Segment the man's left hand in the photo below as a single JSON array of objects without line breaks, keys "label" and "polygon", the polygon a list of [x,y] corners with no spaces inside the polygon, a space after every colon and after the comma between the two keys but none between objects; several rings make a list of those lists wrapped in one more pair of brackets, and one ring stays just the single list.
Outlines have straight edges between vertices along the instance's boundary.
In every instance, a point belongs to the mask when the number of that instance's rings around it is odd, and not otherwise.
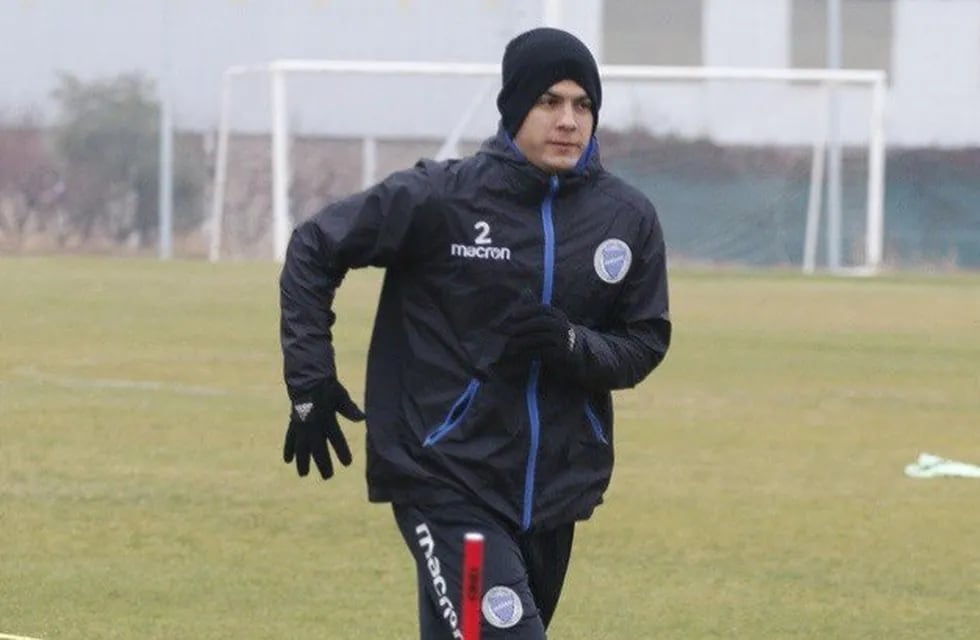
[{"label": "man's left hand", "polygon": [[509,337],[503,354],[507,358],[531,357],[539,356],[546,362],[553,365],[562,366],[573,364],[580,347],[575,327],[561,310],[555,307],[539,303],[521,305],[509,318]]}]

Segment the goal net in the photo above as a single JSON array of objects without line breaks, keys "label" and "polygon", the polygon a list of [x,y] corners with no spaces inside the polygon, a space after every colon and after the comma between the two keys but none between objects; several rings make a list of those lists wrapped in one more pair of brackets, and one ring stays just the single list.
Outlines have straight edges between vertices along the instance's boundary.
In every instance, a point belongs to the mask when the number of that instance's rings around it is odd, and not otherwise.
[{"label": "goal net", "polygon": [[[874,274],[883,263],[884,113],[885,75],[881,71],[619,66],[602,66],[603,99],[598,137],[603,164],[645,193],[657,207],[666,234],[670,264],[700,266],[739,265],[784,267],[849,274]],[[210,258],[283,258],[290,229],[330,201],[348,195],[425,156],[441,159],[468,154],[495,131],[497,116],[494,99],[499,88],[498,65],[409,62],[309,61],[229,68],[224,79],[210,230]]]}]

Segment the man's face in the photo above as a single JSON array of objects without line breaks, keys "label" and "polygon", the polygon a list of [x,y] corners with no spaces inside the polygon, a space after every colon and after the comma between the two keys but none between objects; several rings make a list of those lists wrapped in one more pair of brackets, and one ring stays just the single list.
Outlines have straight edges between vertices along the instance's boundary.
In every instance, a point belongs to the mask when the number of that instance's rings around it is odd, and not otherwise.
[{"label": "man's face", "polygon": [[572,80],[561,80],[543,93],[528,113],[516,135],[514,141],[529,162],[550,174],[572,171],[590,142],[593,124],[592,104],[584,89]]}]

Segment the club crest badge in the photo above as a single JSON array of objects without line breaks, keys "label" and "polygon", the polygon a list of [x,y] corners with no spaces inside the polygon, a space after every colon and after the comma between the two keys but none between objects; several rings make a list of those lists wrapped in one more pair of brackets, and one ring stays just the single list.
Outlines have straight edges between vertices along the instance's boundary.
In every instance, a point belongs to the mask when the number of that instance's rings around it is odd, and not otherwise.
[{"label": "club crest badge", "polygon": [[596,249],[594,257],[594,267],[597,274],[604,282],[612,284],[620,282],[626,275],[631,265],[632,255],[630,247],[621,239],[611,238],[602,242]]},{"label": "club crest badge", "polygon": [[482,600],[482,612],[484,617],[492,626],[503,629],[512,627],[518,623],[523,615],[523,606],[519,596],[512,588],[501,586],[494,586],[487,591]]}]

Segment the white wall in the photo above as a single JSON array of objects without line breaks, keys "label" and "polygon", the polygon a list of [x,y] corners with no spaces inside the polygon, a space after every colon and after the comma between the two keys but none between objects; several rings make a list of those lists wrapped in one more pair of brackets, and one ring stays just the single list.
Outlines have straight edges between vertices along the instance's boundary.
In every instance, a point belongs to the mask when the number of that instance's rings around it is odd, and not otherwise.
[{"label": "white wall", "polygon": [[[56,85],[56,71],[66,70],[88,79],[139,69],[159,79],[165,50],[164,24],[170,24],[170,49],[178,127],[209,128],[216,126],[221,72],[232,64],[263,63],[276,58],[376,59],[381,60],[428,59],[467,62],[499,62],[505,42],[513,35],[540,22],[541,5],[520,0],[290,0],[33,0],[0,4],[0,53],[4,62],[3,89],[0,93],[0,115],[9,121],[27,113],[46,118],[51,116],[50,90]],[[387,123],[397,114],[418,106],[439,105],[431,96],[401,95],[410,104],[401,108],[397,97],[386,95],[368,101],[368,108],[356,109],[345,127],[369,128],[371,121]],[[266,125],[266,83],[256,78],[238,85],[238,124],[249,127]],[[332,96],[323,94],[317,108],[297,115],[308,125],[331,127]],[[339,95],[363,94],[360,86],[339,86]],[[395,85],[390,93],[406,93]]]},{"label": "white wall", "polygon": [[[893,0],[892,67],[886,106],[886,131],[889,145],[953,147],[980,146],[980,0]],[[706,137],[715,141],[735,143],[768,142],[806,144],[819,134],[824,110],[822,96],[801,84],[778,86],[759,83],[750,88],[743,84],[714,82],[697,89],[675,85],[654,89],[635,87],[609,90],[617,102],[608,104],[602,118],[606,125],[640,125],[659,133]],[[703,62],[707,66],[789,67],[792,0],[703,0]],[[869,92],[847,88],[841,97],[841,136],[846,143],[860,143],[868,138]],[[813,27],[825,31],[824,23]]]},{"label": "white wall", "polygon": [[[807,146],[826,133],[822,126],[827,113],[826,97],[811,83],[792,83],[768,81],[719,81],[708,82],[667,83],[609,87],[610,97],[602,117],[607,126],[623,127],[640,126],[660,134],[710,139],[714,142],[736,144],[787,144]],[[791,0],[703,0],[702,57],[705,66],[730,67],[783,68],[790,65]],[[861,144],[868,140],[871,93],[867,88],[845,88],[840,93],[842,138],[846,143]]]},{"label": "white wall", "polygon": [[[779,140],[802,144],[809,143],[810,130],[805,124],[816,112],[798,103],[809,100],[806,96],[794,97],[801,92],[782,83],[712,83],[706,91],[705,101],[710,107],[708,131],[711,138],[720,141],[749,143],[753,140]],[[788,32],[790,0],[759,0],[749,3],[726,0],[704,0],[703,59],[706,66],[768,67],[773,68],[789,66]],[[760,113],[767,113],[766,118],[760,118]],[[785,109],[778,105],[794,105]]]},{"label": "white wall", "polygon": [[897,0],[895,11],[892,90],[890,96],[888,127],[890,140],[896,144],[949,146],[980,145],[980,2],[973,0]]},{"label": "white wall", "polygon": [[[547,0],[89,0],[23,0],[0,4],[0,57],[4,64],[0,102],[0,120],[15,121],[27,114],[49,119],[57,70],[66,70],[88,79],[138,69],[159,78],[166,50],[163,25],[169,25],[177,126],[206,130],[216,126],[221,72],[229,65],[264,62],[280,57],[499,62],[504,45],[515,34],[541,22]],[[980,146],[980,0],[894,0],[893,71],[887,109],[889,143],[900,145]],[[750,91],[731,88],[663,86],[657,91],[608,85],[601,122],[608,126],[644,125],[663,133],[736,141],[773,138],[789,142],[805,142],[813,135],[814,99],[794,97],[795,89],[769,87]],[[479,82],[444,81],[424,83],[390,80],[379,85],[372,79],[292,80],[293,124],[300,129],[356,135],[427,134],[443,133],[480,86]],[[704,0],[702,54],[706,65],[788,66],[791,0]],[[561,0],[559,13],[562,25],[579,35],[602,57],[602,0]],[[256,77],[235,84],[235,125],[249,130],[268,127],[267,80]],[[865,135],[864,101],[848,97],[856,115],[844,115],[845,138]],[[475,138],[492,130],[497,117],[491,96],[466,134]]]},{"label": "white wall", "polygon": [[752,3],[741,0],[705,0],[703,18],[705,36],[703,40],[704,66],[786,67],[790,65],[790,58],[786,26],[790,19],[790,0],[756,0]]}]

